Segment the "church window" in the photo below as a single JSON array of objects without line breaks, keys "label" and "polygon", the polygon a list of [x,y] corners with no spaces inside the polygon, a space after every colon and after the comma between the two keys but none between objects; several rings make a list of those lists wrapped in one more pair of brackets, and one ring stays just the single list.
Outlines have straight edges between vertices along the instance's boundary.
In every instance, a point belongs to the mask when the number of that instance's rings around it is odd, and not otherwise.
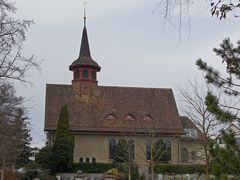
[{"label": "church window", "polygon": [[94,158],[96,157],[92,158],[92,163],[96,163],[96,158]]},{"label": "church window", "polygon": [[197,158],[197,156],[195,151],[192,151],[191,154],[191,158],[194,162]]},{"label": "church window", "polygon": [[160,161],[163,162],[167,162],[171,161],[171,141],[169,140],[164,140],[163,143],[163,152],[165,153],[163,153],[161,158]]},{"label": "church window", "polygon": [[87,164],[88,162],[89,164],[90,160],[87,156],[86,161]]},{"label": "church window", "polygon": [[130,155],[130,160],[134,160],[135,158],[135,149],[134,140],[129,140],[128,144]]},{"label": "church window", "polygon": [[116,148],[116,143],[115,139],[111,139],[109,142],[109,159],[113,159],[114,157],[115,152]]},{"label": "church window", "polygon": [[83,76],[82,74],[83,78],[88,78],[89,76],[89,74],[88,69],[84,68],[86,69],[83,69],[83,74],[82,72]]},{"label": "church window", "polygon": [[94,70],[92,70],[92,79],[95,80],[96,80],[96,71]]},{"label": "church window", "polygon": [[83,163],[83,158],[81,156],[79,159],[80,164],[81,163]]},{"label": "church window", "polygon": [[151,146],[148,142],[146,145],[146,160],[151,160]]},{"label": "church window", "polygon": [[189,154],[188,156],[188,150],[185,148],[183,148],[181,152],[181,155],[182,163],[188,163],[188,162],[189,156],[188,158]]}]

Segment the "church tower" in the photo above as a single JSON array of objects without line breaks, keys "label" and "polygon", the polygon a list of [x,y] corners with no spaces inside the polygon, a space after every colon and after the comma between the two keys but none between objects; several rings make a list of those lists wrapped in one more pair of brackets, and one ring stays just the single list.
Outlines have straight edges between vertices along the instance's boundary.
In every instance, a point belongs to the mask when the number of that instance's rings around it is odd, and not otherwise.
[{"label": "church tower", "polygon": [[86,27],[86,15],[84,10],[84,27],[83,29],[81,42],[80,51],[78,59],[73,62],[69,67],[69,70],[73,72],[73,76],[72,85],[74,91],[80,95],[80,97],[83,97],[90,100],[93,99],[90,97],[94,97],[97,90],[98,81],[97,80],[97,74],[101,69],[101,67],[93,60],[91,56]]}]

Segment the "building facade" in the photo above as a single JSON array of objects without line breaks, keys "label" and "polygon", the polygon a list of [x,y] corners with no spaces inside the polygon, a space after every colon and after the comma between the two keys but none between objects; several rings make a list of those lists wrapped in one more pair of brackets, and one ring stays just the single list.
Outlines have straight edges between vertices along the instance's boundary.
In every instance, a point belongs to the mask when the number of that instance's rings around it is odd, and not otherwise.
[{"label": "building facade", "polygon": [[69,66],[69,70],[73,73],[72,83],[68,85],[54,84],[47,84],[46,89],[45,124],[45,130],[47,133],[47,137],[49,144],[53,143],[60,111],[63,106],[67,105],[69,113],[69,122],[70,130],[75,139],[74,158],[74,162],[87,162],[91,163],[98,162],[107,163],[112,162],[113,156],[116,146],[119,141],[124,139],[130,145],[133,160],[140,166],[145,167],[149,162],[149,150],[152,142],[158,142],[160,139],[166,146],[170,153],[165,159],[168,163],[178,164],[181,163],[193,163],[195,155],[199,150],[201,139],[201,133],[188,118],[179,115],[173,93],[171,89],[155,88],[124,87],[104,86],[98,85],[97,77],[101,69],[97,62],[92,59],[90,50],[85,22],[85,17],[79,57]]}]

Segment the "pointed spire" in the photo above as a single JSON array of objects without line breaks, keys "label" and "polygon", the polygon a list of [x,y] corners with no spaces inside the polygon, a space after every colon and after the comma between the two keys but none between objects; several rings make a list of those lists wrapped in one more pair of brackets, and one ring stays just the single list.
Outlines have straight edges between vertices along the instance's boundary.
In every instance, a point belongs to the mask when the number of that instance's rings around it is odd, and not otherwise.
[{"label": "pointed spire", "polygon": [[85,26],[83,29],[81,44],[79,57],[91,57],[89,43],[88,41],[87,30]]},{"label": "pointed spire", "polygon": [[84,2],[84,27],[86,27],[86,6],[87,2],[85,0]]},{"label": "pointed spire", "polygon": [[84,5],[84,26],[82,36],[81,45],[79,57],[91,57],[89,45],[87,33],[86,24],[86,6],[87,2],[85,0]]},{"label": "pointed spire", "polygon": [[81,42],[80,51],[78,59],[73,62],[69,67],[70,70],[74,70],[75,67],[86,66],[94,67],[97,71],[100,71],[101,67],[91,58],[90,48],[89,45],[87,32],[86,25],[86,2],[84,2],[84,27],[83,29]]}]

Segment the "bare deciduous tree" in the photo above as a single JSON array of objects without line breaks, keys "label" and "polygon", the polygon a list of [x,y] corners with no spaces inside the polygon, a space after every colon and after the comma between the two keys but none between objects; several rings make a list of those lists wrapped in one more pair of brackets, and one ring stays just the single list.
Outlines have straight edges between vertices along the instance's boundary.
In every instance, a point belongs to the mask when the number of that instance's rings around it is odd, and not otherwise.
[{"label": "bare deciduous tree", "polygon": [[[166,163],[171,160],[171,142],[166,139],[165,138],[159,131],[159,129],[160,125],[158,121],[154,120],[149,117],[149,119],[147,120],[139,120],[139,121],[136,126],[137,127],[141,129],[142,133],[139,140],[136,139],[136,146],[140,149],[141,153],[142,154],[136,154],[136,156],[149,164],[150,175],[150,179],[153,180],[155,179],[155,175],[154,168],[155,165],[163,162]],[[137,135],[134,136],[137,137]]]},{"label": "bare deciduous tree", "polygon": [[2,168],[1,175],[1,180],[5,179],[4,178],[4,170],[6,166],[14,164],[16,160],[19,155],[23,150],[24,146],[25,135],[26,135],[25,131],[27,128],[27,121],[28,117],[25,116],[25,114],[23,106],[23,99],[22,97],[18,97],[15,95],[15,91],[12,85],[8,83],[4,82],[6,83],[0,83],[0,129],[1,127],[0,136],[0,164]]},{"label": "bare deciduous tree", "polygon": [[10,79],[19,81],[24,82],[28,82],[26,79],[30,72],[30,70],[34,68],[39,70],[40,66],[38,65],[40,64],[32,54],[30,57],[25,57],[22,53],[23,43],[26,39],[26,33],[29,27],[33,24],[33,20],[22,20],[14,18],[14,15],[16,11],[16,7],[15,7],[13,2],[9,0],[0,0],[0,13],[1,11],[0,18],[0,80],[5,79]]},{"label": "bare deciduous tree", "polygon": [[186,115],[190,118],[203,134],[203,144],[202,142],[203,149],[203,153],[202,155],[201,153],[199,158],[205,162],[206,166],[206,176],[208,180],[209,178],[210,158],[210,147],[211,141],[215,139],[216,138],[218,134],[220,129],[223,128],[223,124],[217,120],[213,114],[209,112],[205,104],[205,98],[209,89],[209,88],[206,84],[205,88],[204,86],[200,86],[196,81],[193,82],[189,80],[188,84],[184,88],[182,87],[178,87],[178,89],[181,95],[182,99],[182,107],[184,107],[182,111]]}]

